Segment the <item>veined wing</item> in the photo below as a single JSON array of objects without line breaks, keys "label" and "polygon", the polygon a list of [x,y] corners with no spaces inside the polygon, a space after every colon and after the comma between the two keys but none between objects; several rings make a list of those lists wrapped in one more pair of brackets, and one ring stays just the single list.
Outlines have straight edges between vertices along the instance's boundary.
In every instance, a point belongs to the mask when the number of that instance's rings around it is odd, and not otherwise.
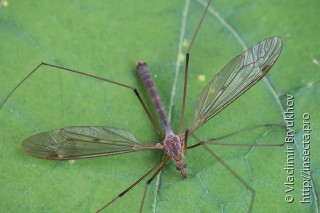
[{"label": "veined wing", "polygon": [[36,157],[47,159],[63,160],[70,159],[75,159],[114,155],[129,152],[152,149],[156,149],[156,147],[145,145],[136,140],[136,138],[130,133],[124,130],[115,128],[103,127],[100,126],[96,127],[68,127],[50,131],[37,134],[25,139],[22,143],[23,149],[28,153]]},{"label": "veined wing", "polygon": [[222,110],[255,84],[269,71],[274,64],[281,53],[282,46],[281,37],[272,37],[260,42],[233,59],[214,77],[204,89],[198,99],[195,108],[195,118],[193,122],[189,127],[190,133],[194,132],[199,127],[210,119]]}]

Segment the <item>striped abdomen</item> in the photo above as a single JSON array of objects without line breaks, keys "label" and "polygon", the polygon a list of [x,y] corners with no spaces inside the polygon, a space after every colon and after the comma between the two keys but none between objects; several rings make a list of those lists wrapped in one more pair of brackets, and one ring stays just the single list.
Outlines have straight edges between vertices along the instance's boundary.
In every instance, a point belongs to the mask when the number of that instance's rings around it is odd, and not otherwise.
[{"label": "striped abdomen", "polygon": [[158,93],[156,89],[150,74],[148,66],[145,62],[139,61],[137,63],[137,70],[147,89],[149,93],[153,103],[157,111],[161,122],[164,128],[166,136],[168,135],[172,135],[173,133],[170,126],[167,116],[165,114],[163,106]]}]

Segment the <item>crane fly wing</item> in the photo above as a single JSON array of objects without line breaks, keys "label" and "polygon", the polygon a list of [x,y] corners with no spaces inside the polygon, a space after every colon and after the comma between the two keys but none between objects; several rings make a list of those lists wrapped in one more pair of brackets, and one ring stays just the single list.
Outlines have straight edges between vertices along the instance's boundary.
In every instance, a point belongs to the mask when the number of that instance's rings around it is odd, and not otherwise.
[{"label": "crane fly wing", "polygon": [[91,126],[89,127],[68,127],[50,131],[37,134],[26,139],[22,142],[22,146],[25,151],[31,155],[39,158],[61,160],[86,158],[104,156],[113,155],[130,152],[150,149],[154,149],[156,147],[142,144],[129,132],[121,129],[105,127],[100,126],[96,127]]},{"label": "crane fly wing", "polygon": [[195,118],[193,122],[189,127],[190,134],[222,110],[245,92],[260,80],[272,67],[281,53],[282,46],[281,37],[272,37],[258,43],[233,59],[215,76],[203,90],[198,98],[195,108]]}]

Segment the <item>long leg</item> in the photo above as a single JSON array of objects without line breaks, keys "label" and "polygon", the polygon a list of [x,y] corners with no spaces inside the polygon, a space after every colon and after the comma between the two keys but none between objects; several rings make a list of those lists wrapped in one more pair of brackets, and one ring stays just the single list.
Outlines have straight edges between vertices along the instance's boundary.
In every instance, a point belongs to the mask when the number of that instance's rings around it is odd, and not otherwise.
[{"label": "long leg", "polygon": [[242,132],[258,128],[263,127],[278,127],[282,128],[286,130],[286,126],[285,125],[277,124],[257,124],[259,125],[255,125],[241,129],[235,131],[220,137],[214,138],[209,139],[209,141],[213,141],[226,138],[232,136],[241,132]]},{"label": "long leg", "polygon": [[252,194],[250,205],[248,211],[248,212],[252,212],[251,211],[255,196],[255,192],[253,188],[252,188],[236,173],[218,156],[210,149],[206,145],[206,144],[201,142],[194,134],[191,134],[192,137],[201,145],[215,158],[232,174],[235,178],[249,190]]},{"label": "long leg", "polygon": [[184,141],[184,155],[188,154],[187,153],[188,145],[188,143],[189,129],[186,129],[184,136],[185,136]]},{"label": "long leg", "polygon": [[166,160],[168,161],[164,161],[160,168],[158,169],[146,183],[143,196],[140,207],[140,211],[139,212],[141,213],[143,208],[144,202],[146,196],[147,190],[149,186],[149,185],[153,180],[159,173],[168,163],[172,161],[171,159]]},{"label": "long leg", "polygon": [[[168,158],[164,157],[153,167],[146,173],[136,181],[133,184],[123,191],[110,201],[98,210],[97,213],[100,212],[106,208],[111,204],[124,195],[134,187],[140,182],[153,171],[160,166],[161,170],[162,169],[164,164],[166,165],[168,162],[164,161]],[[158,169],[157,172],[159,172]]]},{"label": "long leg", "polygon": [[4,105],[10,97],[22,84],[25,81],[42,66],[46,66],[56,68],[61,71],[66,71],[86,76],[106,82],[124,87],[129,89],[133,91],[136,96],[141,104],[144,110],[147,114],[154,127],[158,134],[160,138],[162,138],[161,134],[155,122],[146,106],[139,93],[137,89],[128,85],[124,84],[114,81],[104,78],[96,76],[82,72],[75,70],[55,65],[42,62],[37,66],[24,78],[13,88],[0,105],[0,112]]},{"label": "long leg", "polygon": [[181,135],[184,122],[184,116],[186,101],[187,88],[188,74],[188,69],[190,52],[194,42],[197,36],[199,30],[201,26],[205,16],[207,13],[207,12],[212,0],[209,0],[209,1],[201,18],[198,25],[196,30],[193,36],[190,44],[187,51],[186,56],[186,64],[185,71],[184,84],[183,99],[181,116],[180,125],[180,130],[179,132]]},{"label": "long leg", "polygon": [[[201,141],[199,139],[196,141],[199,141],[198,143],[187,147],[187,149],[191,149],[199,146],[205,144],[213,145],[226,146],[264,146],[262,147],[269,146],[284,146],[285,143],[277,144],[248,144],[230,143],[214,142],[214,141],[226,138],[232,136],[241,132],[251,130],[256,128],[272,126],[278,127],[286,129],[287,128],[283,125],[279,124],[263,124],[261,125],[256,125],[238,130],[222,136],[221,137],[213,138],[212,138],[207,141]],[[193,137],[196,137],[193,135],[192,133]]]}]

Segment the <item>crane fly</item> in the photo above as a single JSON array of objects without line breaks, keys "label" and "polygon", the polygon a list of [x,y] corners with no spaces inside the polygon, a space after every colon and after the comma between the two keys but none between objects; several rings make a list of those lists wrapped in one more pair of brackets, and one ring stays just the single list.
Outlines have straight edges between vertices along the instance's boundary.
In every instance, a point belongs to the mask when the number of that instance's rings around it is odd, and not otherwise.
[{"label": "crane fly", "polygon": [[[131,133],[125,130],[117,128],[101,126],[75,126],[62,128],[37,134],[27,138],[22,143],[23,149],[30,155],[40,158],[54,160],[64,160],[88,158],[121,154],[131,152],[150,150],[163,150],[165,154],[162,159],[139,179],[98,210],[98,212],[103,210],[116,200],[124,195],[149,175],[153,174],[147,182],[140,207],[140,213],[142,210],[148,186],[160,171],[170,162],[174,161],[177,169],[181,174],[183,178],[187,178],[186,165],[184,159],[187,149],[191,149],[199,146],[203,146],[213,155],[212,151],[208,149],[206,145],[214,144],[214,142],[200,140],[193,134],[197,129],[220,112],[254,85],[269,71],[276,61],[281,53],[282,45],[281,38],[276,36],[264,40],[256,44],[241,54],[232,59],[207,85],[199,95],[195,105],[194,120],[188,126],[185,131],[181,131],[184,124],[184,113],[186,101],[189,55],[191,47],[204,17],[211,2],[209,1],[187,52],[186,59],[185,77],[182,109],[180,127],[180,132],[177,134],[173,132],[156,88],[153,82],[147,63],[140,61],[137,62],[136,67],[138,74],[144,83],[159,117],[165,134],[159,142],[153,145],[147,145],[139,140]],[[161,137],[161,134],[148,110],[145,105],[137,89],[120,83],[74,70],[46,63],[41,63],[24,78],[9,94],[0,106],[0,110],[11,95],[21,84],[41,66],[47,66],[56,68],[63,71],[67,71],[98,79],[130,89],[135,93],[145,111],[148,115],[156,130]],[[198,143],[188,147],[187,140],[189,136],[194,137]],[[225,167],[234,175],[239,179],[233,171],[222,162]],[[275,146],[281,144],[270,144]],[[268,143],[264,146],[271,146]]]}]

